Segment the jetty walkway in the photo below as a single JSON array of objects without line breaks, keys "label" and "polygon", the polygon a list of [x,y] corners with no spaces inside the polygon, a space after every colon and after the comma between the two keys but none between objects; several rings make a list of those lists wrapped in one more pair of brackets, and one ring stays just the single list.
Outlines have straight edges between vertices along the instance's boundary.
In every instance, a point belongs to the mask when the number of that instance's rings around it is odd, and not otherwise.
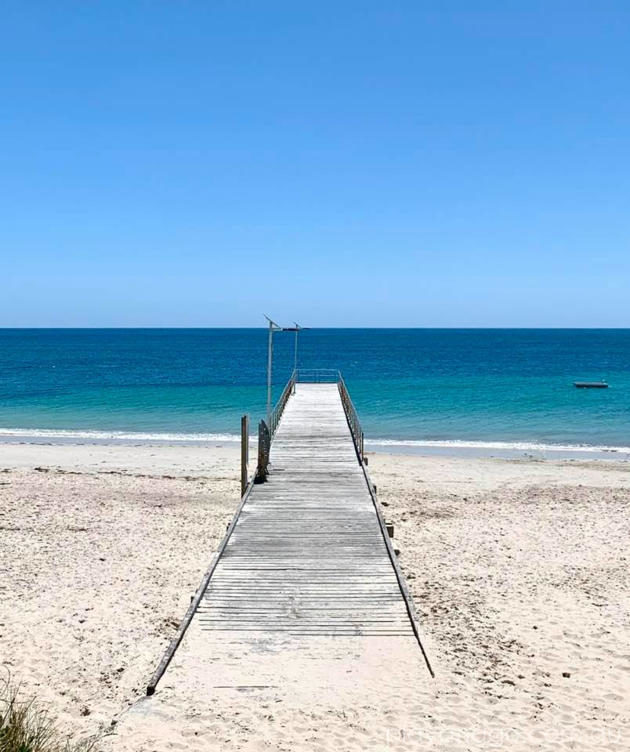
[{"label": "jetty walkway", "polygon": [[152,695],[188,628],[192,626],[197,644],[211,633],[228,633],[231,645],[240,640],[251,647],[252,640],[269,638],[278,634],[300,639],[312,637],[414,637],[430,671],[419,634],[417,618],[386,529],[363,456],[363,438],[354,408],[340,374],[326,383],[303,383],[295,373],[273,415],[267,482],[250,483],[216,557],[199,588],[178,633],[151,680],[147,692]]}]

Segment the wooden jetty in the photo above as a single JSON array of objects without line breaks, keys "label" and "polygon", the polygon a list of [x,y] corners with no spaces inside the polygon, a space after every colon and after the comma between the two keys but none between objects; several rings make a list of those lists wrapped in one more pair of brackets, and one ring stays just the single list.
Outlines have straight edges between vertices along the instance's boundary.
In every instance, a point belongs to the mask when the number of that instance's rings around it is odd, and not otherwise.
[{"label": "wooden jetty", "polygon": [[415,636],[430,672],[431,668],[422,644],[416,614],[386,529],[363,456],[363,436],[358,419],[341,375],[303,374],[295,371],[270,419],[272,430],[261,424],[257,476],[260,483],[250,482],[215,559],[206,574],[175,637],[148,685],[147,694],[152,694],[192,620],[202,631],[240,633],[250,639],[255,633],[285,633],[304,640],[312,636]]}]

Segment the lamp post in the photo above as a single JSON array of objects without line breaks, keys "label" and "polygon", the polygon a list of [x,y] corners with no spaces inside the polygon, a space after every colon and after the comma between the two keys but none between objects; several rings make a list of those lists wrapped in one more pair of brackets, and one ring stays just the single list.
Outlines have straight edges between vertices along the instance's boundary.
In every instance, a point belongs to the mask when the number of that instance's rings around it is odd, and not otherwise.
[{"label": "lamp post", "polygon": [[271,402],[272,394],[272,366],[273,344],[273,332],[282,330],[283,329],[267,316],[264,317],[269,321],[268,344],[267,380],[267,425],[270,429],[271,421],[271,414],[272,406]]}]

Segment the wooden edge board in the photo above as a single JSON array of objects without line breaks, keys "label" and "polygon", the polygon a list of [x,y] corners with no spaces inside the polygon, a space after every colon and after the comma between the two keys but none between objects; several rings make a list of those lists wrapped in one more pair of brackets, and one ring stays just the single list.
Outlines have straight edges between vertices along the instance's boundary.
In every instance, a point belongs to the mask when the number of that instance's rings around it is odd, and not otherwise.
[{"label": "wooden edge board", "polygon": [[378,501],[374,492],[374,488],[366,466],[361,463],[367,486],[375,509],[381,532],[384,541],[392,564],[409,617],[413,631],[419,645],[427,667],[432,678],[436,677],[425,649],[420,632],[419,622],[415,606],[393,548]]},{"label": "wooden edge board", "polygon": [[151,677],[146,689],[146,695],[150,696],[154,694],[158,683],[165,672],[182,640],[205,593],[211,578],[227,545],[245,504],[254,485],[253,478],[251,478],[231,522],[221,543],[196,592],[185,614],[175,635],[170,642],[159,664]]},{"label": "wooden edge board", "polygon": [[342,400],[342,406],[354,445],[356,454],[374,507],[383,539],[403,598],[413,631],[420,648],[431,677],[435,679],[435,674],[423,644],[420,632],[419,622],[415,606],[396,556],[387,530],[367,467],[356,444],[350,425],[349,419]]}]

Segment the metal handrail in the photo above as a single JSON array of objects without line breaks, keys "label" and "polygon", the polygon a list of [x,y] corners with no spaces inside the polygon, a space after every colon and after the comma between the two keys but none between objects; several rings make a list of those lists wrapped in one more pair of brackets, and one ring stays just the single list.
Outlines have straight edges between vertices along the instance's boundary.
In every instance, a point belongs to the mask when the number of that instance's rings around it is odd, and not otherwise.
[{"label": "metal handrail", "polygon": [[269,417],[269,427],[264,420],[260,420],[258,434],[258,461],[255,476],[255,483],[261,483],[265,481],[269,473],[269,463],[271,447],[271,442],[278,426],[289,397],[294,391],[297,375],[296,371],[294,370],[279,399]]},{"label": "metal handrail", "polygon": [[357,412],[350,397],[349,393],[344,380],[339,371],[338,384],[339,392],[346,416],[360,463],[364,463],[364,434],[358,416]]},{"label": "metal handrail", "polygon": [[298,383],[338,383],[341,376],[339,369],[313,368],[311,369],[296,369],[296,379]]},{"label": "metal handrail", "polygon": [[292,393],[297,379],[297,372],[294,370],[281,395],[270,415],[270,421],[269,430],[272,438],[274,435],[289,397]]}]

